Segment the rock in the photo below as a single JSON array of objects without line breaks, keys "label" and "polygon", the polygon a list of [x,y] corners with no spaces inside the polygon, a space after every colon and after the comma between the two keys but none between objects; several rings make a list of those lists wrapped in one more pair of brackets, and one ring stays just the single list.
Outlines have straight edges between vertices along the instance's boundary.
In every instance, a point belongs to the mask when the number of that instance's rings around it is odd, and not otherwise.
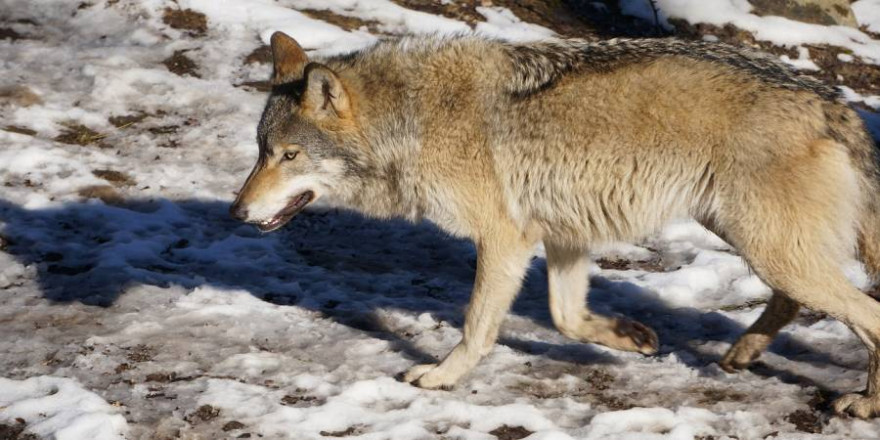
[{"label": "rock", "polygon": [[776,15],[803,22],[825,25],[843,25],[857,28],[858,24],[851,9],[849,0],[748,0],[754,7],[753,12],[759,15]]}]

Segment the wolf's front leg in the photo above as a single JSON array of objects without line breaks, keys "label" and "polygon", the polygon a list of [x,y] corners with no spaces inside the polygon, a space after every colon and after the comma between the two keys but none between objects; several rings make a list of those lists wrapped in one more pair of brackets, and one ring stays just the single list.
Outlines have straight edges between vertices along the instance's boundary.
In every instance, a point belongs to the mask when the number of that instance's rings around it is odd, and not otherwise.
[{"label": "wolf's front leg", "polygon": [[480,241],[477,246],[478,254],[476,277],[471,300],[467,311],[462,340],[446,357],[440,364],[419,365],[412,368],[404,375],[404,380],[420,387],[429,389],[450,388],[463,376],[476,366],[480,359],[490,352],[497,338],[500,325],[508,311],[520,287],[531,258],[534,244],[523,238],[521,234],[512,231],[507,234],[497,234]]},{"label": "wolf's front leg", "polygon": [[589,258],[585,250],[556,245],[545,241],[549,287],[549,299],[551,315],[555,326],[565,335],[573,339],[585,342],[595,343],[619,350],[634,351],[646,354],[655,354],[658,348],[658,339],[653,330],[641,323],[623,318],[609,318],[594,314],[587,307],[587,296],[589,288]]}]

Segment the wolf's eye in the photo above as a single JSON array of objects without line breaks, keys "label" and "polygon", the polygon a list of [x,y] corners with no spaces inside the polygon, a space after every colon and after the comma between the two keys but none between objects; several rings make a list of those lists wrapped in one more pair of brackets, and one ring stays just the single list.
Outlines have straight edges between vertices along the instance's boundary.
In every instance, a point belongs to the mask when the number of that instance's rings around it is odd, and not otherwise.
[{"label": "wolf's eye", "polygon": [[290,161],[294,160],[297,156],[298,155],[298,151],[290,151],[292,152],[288,152],[284,153],[283,158],[286,161]]}]

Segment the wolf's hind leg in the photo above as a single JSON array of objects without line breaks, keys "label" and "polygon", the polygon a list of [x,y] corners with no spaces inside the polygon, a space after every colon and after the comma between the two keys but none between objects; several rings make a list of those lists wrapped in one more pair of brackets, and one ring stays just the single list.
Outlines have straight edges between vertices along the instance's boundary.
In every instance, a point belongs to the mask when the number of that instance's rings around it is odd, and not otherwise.
[{"label": "wolf's hind leg", "polygon": [[789,323],[796,317],[800,307],[798,303],[786,297],[782,292],[774,291],[765,309],[756,322],[752,324],[728,351],[719,363],[722,369],[728,372],[733,372],[745,368],[763,352],[782,328]]},{"label": "wolf's hind leg", "polygon": [[787,252],[777,252],[768,259],[762,258],[752,262],[757,271],[773,286],[784,290],[795,301],[813,310],[827,313],[850,327],[864,343],[868,351],[869,359],[869,367],[866,391],[844,395],[832,404],[837,413],[848,413],[861,418],[880,416],[880,350],[880,303],[851,285],[835,261],[825,261],[823,257],[784,259],[785,255],[799,254],[798,250],[792,249]]},{"label": "wolf's hind leg", "polygon": [[409,370],[404,376],[404,380],[422,388],[434,389],[451,387],[463,376],[476,366],[480,359],[490,352],[497,338],[500,326],[519,290],[532,256],[534,243],[524,239],[518,231],[511,230],[506,233],[497,231],[491,236],[479,241],[477,245],[478,255],[476,278],[464,325],[462,341],[452,350],[440,364],[417,365]]},{"label": "wolf's hind leg", "polygon": [[654,331],[640,322],[619,318],[609,318],[593,314],[587,307],[586,298],[589,288],[588,270],[589,258],[583,249],[570,249],[545,242],[549,288],[549,301],[552,318],[555,325],[560,332],[573,339],[603,345],[611,348],[648,354],[656,353],[658,346],[658,339]]}]

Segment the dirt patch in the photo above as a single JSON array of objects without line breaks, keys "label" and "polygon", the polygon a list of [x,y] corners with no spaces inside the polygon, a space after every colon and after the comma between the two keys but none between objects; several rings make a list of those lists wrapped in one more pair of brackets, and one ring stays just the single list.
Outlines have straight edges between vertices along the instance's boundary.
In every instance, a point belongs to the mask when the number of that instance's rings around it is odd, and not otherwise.
[{"label": "dirt patch", "polygon": [[[822,70],[818,71],[804,71],[805,74],[817,77],[830,85],[846,85],[860,93],[870,95],[880,93],[880,66],[863,63],[857,57],[848,62],[842,61],[837,57],[841,54],[850,55],[846,49],[830,46],[807,45],[811,60]],[[701,39],[706,35],[712,35],[716,37],[722,42],[738,46],[746,46],[779,56],[785,55],[792,59],[799,59],[799,54],[796,48],[776,46],[768,42],[758,40],[749,32],[728,24],[722,27],[702,23],[694,25],[678,19],[670,19],[670,23],[674,25],[676,29],[675,33],[677,37],[688,39]]]},{"label": "dirt patch", "polygon": [[165,8],[163,15],[163,22],[172,28],[187,31],[194,36],[201,36],[205,34],[207,30],[207,19],[205,15],[191,9],[183,9]]},{"label": "dirt patch", "polygon": [[660,258],[640,261],[636,261],[623,259],[613,259],[600,258],[596,262],[602,270],[639,270],[649,272],[665,272],[666,268],[663,266]]},{"label": "dirt patch", "polygon": [[481,6],[485,3],[495,4],[500,6],[499,2],[487,2],[484,0],[470,0],[450,2],[441,2],[434,0],[391,0],[395,3],[407,8],[442,16],[465,22],[473,28],[478,22],[485,22],[485,17],[476,10],[476,7]]},{"label": "dirt patch", "polygon": [[29,87],[22,85],[0,88],[0,103],[5,104],[10,104],[22,107],[28,107],[34,105],[42,104],[43,100]]},{"label": "dirt patch", "polygon": [[148,382],[168,383],[173,381],[177,378],[177,374],[173,372],[159,372],[155,373],[146,374],[145,381]]},{"label": "dirt patch", "polygon": [[195,61],[185,55],[186,50],[177,50],[168,58],[167,58],[161,62],[171,72],[179,76],[191,76],[197,78],[202,78],[198,72],[198,66]]},{"label": "dirt patch", "polygon": [[130,127],[131,126],[146,119],[149,115],[141,112],[137,113],[128,115],[112,116],[108,118],[108,122],[109,122],[114,126],[121,129]]},{"label": "dirt patch", "polygon": [[15,424],[0,424],[0,440],[39,440],[39,437],[33,434],[23,432],[26,428],[25,420],[19,418],[15,420]]},{"label": "dirt patch", "polygon": [[264,45],[258,47],[245,57],[244,64],[248,65],[253,64],[270,64],[273,60],[273,55],[270,46]]},{"label": "dirt patch", "polygon": [[736,46],[745,46],[758,49],[778,55],[786,55],[793,59],[797,59],[799,54],[794,47],[786,48],[775,46],[768,42],[757,40],[752,33],[738,28],[730,24],[719,26],[704,23],[692,24],[680,19],[669,19],[669,21],[675,28],[675,36],[680,38],[694,40],[701,40],[703,36],[710,35],[718,38],[719,41]]},{"label": "dirt patch", "polygon": [[567,397],[580,401],[590,402],[596,405],[604,406],[611,410],[631,409],[634,405],[629,402],[633,396],[627,396],[625,401],[623,397],[609,393],[615,380],[614,376],[602,369],[591,369],[587,371],[577,371],[565,369],[558,377],[547,377],[551,379],[558,378],[563,374],[583,377],[584,384],[572,387],[566,385],[561,386],[543,381],[524,381],[513,387],[520,393],[533,396],[539,399],[550,399]]},{"label": "dirt patch", "polygon": [[98,169],[92,171],[92,174],[97,177],[108,181],[117,186],[133,186],[136,182],[132,177],[125,173],[108,169]]},{"label": "dirt patch", "polygon": [[154,358],[156,354],[156,350],[148,345],[140,344],[136,346],[128,349],[129,353],[125,356],[129,361],[137,363],[150,361]]},{"label": "dirt patch", "polygon": [[523,438],[527,437],[533,433],[533,432],[521,426],[511,427],[507,425],[504,425],[491,431],[488,433],[496,437],[500,440],[519,440]]},{"label": "dirt patch", "polygon": [[808,402],[808,404],[814,412],[823,413],[827,412],[831,410],[831,404],[834,398],[834,394],[826,390],[820,389],[816,391]]},{"label": "dirt patch", "polygon": [[174,139],[170,139],[158,145],[161,148],[165,148],[174,149],[179,148],[180,144],[178,140]]},{"label": "dirt patch", "polygon": [[88,199],[98,199],[107,204],[117,206],[124,204],[124,199],[115,188],[109,185],[91,185],[79,189],[77,192],[81,197]]},{"label": "dirt patch", "polygon": [[345,437],[355,435],[360,435],[363,431],[363,426],[356,425],[348,428],[342,431],[320,431],[320,436],[331,437]]},{"label": "dirt patch", "polygon": [[749,397],[745,394],[727,389],[706,388],[708,389],[699,389],[696,391],[703,395],[699,398],[698,403],[705,405],[710,405],[715,403],[724,401],[729,402],[744,402]]},{"label": "dirt patch", "polygon": [[862,63],[857,57],[851,61],[841,61],[838,57],[842,54],[846,56],[852,56],[848,51],[837,47],[827,46],[812,46],[807,46],[811,60],[823,70],[816,72],[809,72],[809,74],[817,77],[830,84],[846,85],[863,94],[880,94],[880,66]]},{"label": "dirt patch", "polygon": [[311,406],[315,404],[319,401],[317,397],[313,396],[303,395],[285,395],[281,400],[282,404],[290,406],[301,404],[307,404],[305,405],[299,405],[302,406]]},{"label": "dirt patch", "polygon": [[202,405],[194,412],[190,414],[184,418],[187,422],[191,423],[208,422],[216,418],[220,415],[220,409],[214,407],[210,405]]},{"label": "dirt patch", "polygon": [[180,128],[178,125],[166,125],[164,126],[152,127],[148,129],[150,133],[159,135],[170,134],[174,134],[178,132]]},{"label": "dirt patch", "polygon": [[523,21],[543,26],[563,36],[593,39],[618,37],[657,36],[662,32],[654,23],[622,14],[618,2],[614,0],[597,0],[593,1],[579,0],[458,0],[454,2],[440,2],[433,0],[391,0],[407,8],[444,16],[465,22],[473,27],[479,22],[485,21],[485,17],[476,10],[480,6],[497,6],[506,8]]},{"label": "dirt patch", "polygon": [[37,134],[37,132],[31,129],[24,127],[12,125],[7,125],[9,126],[4,127],[4,131],[20,134],[24,135],[33,136]]},{"label": "dirt patch", "polygon": [[24,37],[13,29],[5,27],[0,27],[0,40],[8,40],[15,41],[23,39]]},{"label": "dirt patch", "polygon": [[106,134],[100,133],[84,125],[71,122],[62,124],[64,128],[60,134],[54,138],[55,141],[67,144],[84,146],[96,144],[101,148],[111,148],[108,144],[101,142],[106,136]]},{"label": "dirt patch", "polygon": [[236,87],[250,89],[259,92],[270,92],[272,89],[272,84],[268,81],[247,81],[237,84],[233,85]]},{"label": "dirt patch", "polygon": [[380,22],[369,20],[364,20],[359,18],[340,15],[328,10],[302,9],[298,11],[309,17],[326,22],[339,27],[348,31],[355,30],[365,27],[371,33],[382,33],[379,29]]},{"label": "dirt patch", "polygon": [[605,370],[596,369],[589,372],[584,378],[585,381],[591,385],[594,390],[601,391],[607,390],[615,380],[615,378]]},{"label": "dirt patch", "polygon": [[237,421],[230,421],[223,425],[222,430],[222,431],[226,432],[245,428],[247,426],[242,423]]},{"label": "dirt patch", "polygon": [[818,416],[814,412],[805,410],[798,410],[788,415],[785,419],[789,422],[792,423],[798,431],[815,434],[822,432],[822,424]]},{"label": "dirt patch", "polygon": [[728,305],[721,306],[719,310],[726,311],[731,311],[748,310],[760,306],[767,304],[767,299],[753,299],[740,304]]}]

